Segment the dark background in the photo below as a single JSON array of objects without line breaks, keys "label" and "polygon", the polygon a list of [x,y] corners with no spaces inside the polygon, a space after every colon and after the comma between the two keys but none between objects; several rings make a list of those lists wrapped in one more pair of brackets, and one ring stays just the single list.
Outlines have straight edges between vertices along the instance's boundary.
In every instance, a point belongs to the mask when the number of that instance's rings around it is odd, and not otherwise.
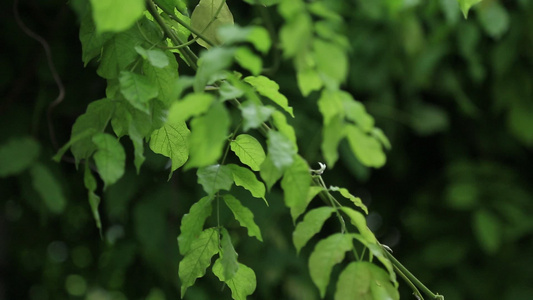
[{"label": "dark background", "polygon": [[[369,206],[368,224],[382,243],[389,245],[397,258],[431,289],[450,299],[533,299],[533,152],[533,2],[526,0],[504,1],[486,0],[475,6],[465,21],[454,0],[416,1],[360,1],[332,1],[330,5],[344,13],[345,31],[352,45],[349,79],[343,87],[363,103],[392,142],[385,167],[377,170],[365,168],[348,154],[347,145],[340,145],[341,161],[324,175],[327,184],[347,187],[358,196]],[[28,136],[40,144],[39,162],[47,167],[59,183],[68,202],[62,214],[51,213],[32,186],[28,171],[0,180],[0,299],[114,299],[176,299],[180,296],[177,269],[180,258],[176,242],[181,217],[202,194],[193,171],[177,172],[168,183],[165,159],[146,150],[147,161],[137,176],[133,166],[133,151],[127,146],[128,166],[124,178],[103,193],[100,208],[103,225],[102,240],[93,220],[81,174],[68,157],[58,165],[50,160],[56,151],[47,126],[47,107],[59,94],[41,45],[24,34],[13,18],[12,1],[2,2],[0,10],[1,41],[0,52],[0,147],[13,139]],[[222,219],[229,222],[240,261],[255,269],[259,285],[252,299],[319,299],[307,271],[307,258],[313,246],[307,246],[298,257],[291,242],[293,224],[276,188],[269,196],[270,208],[255,199],[248,202],[263,233],[264,244],[252,239],[223,213]],[[65,100],[54,108],[51,118],[58,145],[68,142],[71,126],[91,101],[104,97],[105,81],[96,75],[94,62],[83,68],[77,16],[65,1],[24,0],[18,5],[23,22],[49,43],[55,67],[65,86]],[[294,122],[303,156],[311,163],[321,162],[319,132],[322,121],[316,105],[316,93],[304,100],[299,94],[289,62],[283,62],[274,77],[296,110]],[[187,292],[186,299],[229,299],[231,293],[209,273]],[[244,26],[262,16],[242,1],[228,1],[236,20]],[[401,282],[402,299],[410,299],[410,293]],[[271,7],[268,11],[277,25],[281,20]],[[332,221],[325,230],[339,230]],[[327,298],[332,299],[334,287],[332,283]]]}]

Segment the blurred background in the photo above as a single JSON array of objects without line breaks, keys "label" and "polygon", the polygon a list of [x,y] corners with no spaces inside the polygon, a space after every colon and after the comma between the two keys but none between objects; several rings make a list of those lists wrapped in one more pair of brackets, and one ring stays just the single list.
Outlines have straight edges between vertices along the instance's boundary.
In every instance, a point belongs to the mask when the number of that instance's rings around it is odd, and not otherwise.
[{"label": "blurred background", "polygon": [[[333,169],[328,169],[324,176],[327,184],[347,187],[369,206],[368,224],[382,242],[392,248],[396,257],[433,291],[444,295],[447,300],[476,299],[533,300],[533,32],[533,2],[529,0],[486,0],[475,6],[465,21],[455,0],[419,0],[339,1],[326,2],[345,17],[344,31],[351,44],[349,79],[343,87],[364,103],[393,144],[385,167],[377,170],[365,168],[348,154],[347,145],[340,145],[341,159]],[[180,259],[176,241],[181,217],[203,195],[193,172],[176,172],[168,183],[167,160],[145,149],[147,159],[139,175],[135,174],[131,145],[126,142],[128,162],[126,175],[103,193],[100,207],[103,229],[101,237],[91,213],[81,171],[67,158],[59,164],[50,160],[56,152],[48,132],[47,109],[58,93],[42,47],[23,33],[13,17],[11,0],[0,3],[1,46],[0,53],[0,160],[4,165],[14,145],[23,160],[13,174],[0,173],[0,299],[166,300],[179,298],[178,264]],[[251,299],[319,299],[308,274],[307,259],[313,247],[308,245],[298,257],[290,240],[294,228],[277,186],[268,197],[271,206],[266,210],[263,202],[242,196],[263,232],[264,243],[251,239],[226,212],[221,219],[230,229],[240,260],[255,270],[259,285]],[[68,141],[72,124],[89,103],[104,96],[106,82],[95,74],[96,63],[82,66],[75,1],[41,0],[20,0],[19,11],[25,24],[49,42],[54,63],[66,89],[65,100],[51,112],[56,138],[60,146]],[[316,166],[321,161],[319,129],[322,123],[316,104],[317,93],[304,100],[299,94],[290,63],[283,63],[274,76],[296,110],[295,122],[303,157]],[[186,299],[230,299],[230,292],[210,272],[187,291]],[[227,1],[237,21],[243,25],[260,21],[262,12],[238,0]],[[265,9],[278,26],[281,21],[274,8]],[[402,299],[415,299],[401,281]],[[326,232],[339,230],[333,222],[326,225]],[[326,299],[332,299],[335,284],[331,284]],[[44,184],[35,178],[47,178]]]}]

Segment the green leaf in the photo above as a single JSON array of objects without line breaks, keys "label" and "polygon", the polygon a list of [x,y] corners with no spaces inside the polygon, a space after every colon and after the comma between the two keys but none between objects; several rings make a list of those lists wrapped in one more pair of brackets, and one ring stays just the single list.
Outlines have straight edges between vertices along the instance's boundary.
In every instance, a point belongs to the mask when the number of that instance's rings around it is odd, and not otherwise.
[{"label": "green leaf", "polygon": [[145,2],[141,0],[116,0],[112,1],[104,0],[90,0],[92,7],[93,17],[97,30],[99,33],[108,31],[117,32],[123,31],[129,28],[142,16],[145,9]]},{"label": "green leaf", "polygon": [[300,252],[301,248],[305,246],[308,241],[316,234],[320,231],[325,221],[330,217],[334,210],[332,207],[321,207],[312,210],[307,213],[302,221],[298,223],[293,233],[293,242],[298,253]]},{"label": "green leaf", "polygon": [[0,146],[0,178],[19,174],[28,168],[37,160],[40,150],[40,145],[32,137],[22,137],[13,139]]},{"label": "green leaf", "polygon": [[235,218],[239,222],[241,226],[247,228],[248,234],[251,237],[255,237],[262,242],[262,238],[260,229],[254,221],[254,216],[252,212],[246,207],[242,205],[240,201],[230,194],[226,194],[223,198],[226,204],[234,214]]},{"label": "green leaf", "polygon": [[145,160],[144,153],[144,145],[143,136],[136,128],[135,124],[132,122],[129,126],[129,137],[133,144],[134,148],[134,164],[136,168],[137,174],[139,174],[140,170],[141,167]]},{"label": "green leaf", "polygon": [[86,163],[84,174],[84,184],[88,192],[88,199],[92,214],[95,221],[96,226],[99,230],[102,236],[102,229],[101,218],[98,209],[100,202],[100,197],[95,193],[97,186],[96,180],[92,174],[89,166]]},{"label": "green leaf", "polygon": [[184,121],[186,121],[191,117],[200,115],[206,112],[209,108],[214,99],[213,95],[202,93],[190,93],[182,99],[178,101],[173,103],[169,109],[168,116],[169,119]]},{"label": "green leaf", "polygon": [[396,278],[396,274],[393,266],[391,262],[388,258],[382,245],[378,243],[377,239],[373,238],[373,240],[369,240],[369,238],[365,238],[360,234],[352,234],[352,236],[364,245],[368,249],[369,249],[371,254],[379,260],[382,264],[388,270],[389,274],[389,279],[397,288],[398,284]]},{"label": "green leaf", "polygon": [[147,113],[149,113],[149,100],[150,100],[158,96],[158,89],[146,76],[126,71],[121,71],[119,79],[120,85],[120,90],[123,95],[129,102],[133,106],[138,109]]},{"label": "green leaf", "polygon": [[293,142],[293,146],[297,149],[298,149],[296,139],[296,135],[294,129],[287,121],[286,115],[281,112],[276,110],[272,114],[271,118],[274,125],[280,133],[281,133],[291,141]]},{"label": "green leaf", "polygon": [[373,117],[368,114],[364,106],[361,102],[355,101],[350,94],[341,91],[341,99],[344,109],[346,117],[349,120],[356,123],[364,132],[370,132],[374,127],[374,121]]},{"label": "green leaf", "polygon": [[284,192],[284,200],[287,207],[291,208],[296,206],[300,206],[307,202],[307,197],[312,180],[307,162],[299,156],[295,155],[293,164],[285,171],[281,182],[281,186]]},{"label": "green leaf", "polygon": [[332,79],[337,85],[345,81],[348,71],[348,65],[349,65],[347,56],[344,50],[339,46],[333,43],[320,39],[313,39],[313,48],[318,72],[324,76]]},{"label": "green leaf", "polygon": [[174,14],[175,10],[175,8],[179,7],[179,0],[154,0],[154,3],[164,11],[165,13],[170,14]]},{"label": "green leaf", "polygon": [[283,172],[287,168],[292,165],[294,161],[294,157],[297,152],[297,150],[291,140],[289,139],[281,133],[271,130],[268,133],[267,148],[268,146],[268,155],[276,168]]},{"label": "green leaf", "polygon": [[384,152],[379,141],[372,137],[364,133],[362,130],[355,126],[351,125],[347,125],[345,128],[347,138],[351,148],[354,154],[362,164],[369,167],[373,167],[378,168],[384,165],[386,161],[386,157]]},{"label": "green leaf", "polygon": [[323,82],[320,77],[317,71],[311,68],[307,68],[303,70],[298,70],[297,74],[297,78],[298,86],[303,96],[307,97],[311,92],[320,90],[323,86]]},{"label": "green leaf", "polygon": [[[215,45],[221,44],[217,37],[217,32],[219,28],[225,25],[232,24],[234,23],[233,16],[225,0],[200,0],[193,12],[191,16],[191,27],[202,34],[207,39]],[[197,43],[204,47],[209,48],[210,46],[207,42],[202,39],[198,39]]]},{"label": "green leaf", "polygon": [[358,197],[353,196],[346,188],[340,188],[335,186],[331,186],[329,189],[330,191],[334,191],[338,192],[345,198],[349,200],[357,207],[361,209],[367,214],[368,214],[368,210],[366,206],[363,204],[362,200]]},{"label": "green leaf", "polygon": [[383,147],[385,147],[385,149],[390,150],[391,148],[391,144],[388,138],[387,137],[380,128],[373,128],[371,132],[371,135],[378,140],[379,140]]},{"label": "green leaf", "polygon": [[341,273],[337,282],[337,286],[335,296],[335,300],[385,299],[396,300],[400,299],[398,291],[391,283],[385,271],[374,264],[364,261],[357,261],[349,264]]},{"label": "green leaf", "polygon": [[341,141],[345,136],[344,126],[344,122],[341,117],[336,117],[329,121],[329,123],[323,125],[322,131],[323,135],[323,138],[321,146],[321,150],[328,166],[332,169],[338,159],[338,146]]},{"label": "green leaf", "polygon": [[322,93],[318,101],[319,110],[323,117],[323,124],[325,125],[329,124],[332,120],[339,119],[340,117],[341,121],[344,117],[345,110],[342,99],[343,97],[343,92],[337,91],[332,91],[325,89]]},{"label": "green leaf", "polygon": [[185,255],[189,251],[194,240],[199,236],[202,231],[205,222],[207,218],[211,215],[212,210],[211,203],[214,197],[208,196],[202,198],[197,202],[192,205],[188,213],[184,215],[181,220],[180,233],[177,239],[180,253],[181,255]]},{"label": "green leaf", "polygon": [[226,48],[215,47],[201,53],[198,63],[198,69],[193,86],[195,92],[200,92],[204,91],[206,85],[210,83],[214,80],[219,78],[222,71],[228,68],[231,64],[233,60],[235,54],[235,50]]},{"label": "green leaf", "polygon": [[256,276],[253,270],[245,265],[239,263],[239,267],[233,278],[227,279],[224,275],[224,268],[221,262],[221,259],[217,259],[214,264],[212,269],[213,273],[218,277],[220,281],[224,282],[228,285],[232,292],[232,298],[236,300],[246,300],[247,296],[251,295],[255,291],[256,285]]},{"label": "green leaf", "polygon": [[106,79],[113,79],[118,78],[120,71],[126,70],[129,65],[135,61],[139,54],[135,51],[134,47],[143,43],[143,38],[135,28],[132,29],[119,33],[111,37],[104,45],[102,56],[100,60],[100,64],[97,70],[98,75]]},{"label": "green leaf", "polygon": [[101,55],[102,49],[105,43],[112,35],[108,33],[97,33],[93,20],[91,13],[86,13],[81,19],[79,36],[82,46],[82,60],[86,67],[90,60]]},{"label": "green leaf", "polygon": [[224,146],[227,140],[230,123],[230,118],[228,112],[222,103],[217,103],[212,106],[205,115],[194,118],[191,122],[191,134],[189,138],[190,146],[190,159],[186,166],[188,168],[197,167],[201,167],[213,164],[219,159],[222,154]]},{"label": "green leaf", "polygon": [[298,217],[305,211],[308,205],[320,192],[324,190],[322,187],[318,186],[311,186],[308,191],[307,197],[306,198],[306,202],[301,202],[297,203],[292,207],[290,208],[290,212],[294,223]]},{"label": "green leaf", "polygon": [[253,26],[241,27],[236,24],[232,25],[222,26],[218,31],[218,40],[226,44],[232,44],[240,42],[249,42],[253,44],[256,49],[264,54],[268,53],[271,46],[271,42],[270,37],[268,32],[265,28],[258,26]]},{"label": "green leaf", "polygon": [[494,214],[486,209],[482,209],[475,212],[473,219],[473,226],[474,232],[479,243],[483,250],[489,254],[493,254],[497,252],[501,245],[502,241],[502,230],[501,230],[504,226],[498,217]]},{"label": "green leaf", "polygon": [[63,212],[66,205],[66,199],[60,184],[55,177],[52,172],[50,172],[48,168],[43,165],[39,163],[34,163],[31,167],[29,171],[32,179],[32,184],[36,191],[38,192],[45,204],[51,212],[58,214]]},{"label": "green leaf", "polygon": [[161,128],[156,130],[151,134],[150,143],[150,149],[154,152],[165,156],[171,159],[172,165],[170,174],[177,169],[185,164],[189,156],[189,139],[190,132],[184,121],[172,119],[169,118]]},{"label": "green leaf", "polygon": [[246,168],[233,164],[226,165],[229,167],[232,173],[235,184],[242,187],[250,192],[255,198],[259,198],[263,199],[267,203],[265,197],[265,188],[264,184],[257,179],[254,173],[250,170]]},{"label": "green leaf", "polygon": [[457,0],[465,18],[466,19],[469,11],[472,6],[482,1],[483,0]]},{"label": "green leaf", "polygon": [[235,52],[235,59],[238,64],[243,68],[249,71],[253,75],[259,75],[261,72],[263,67],[263,63],[262,59],[247,47],[243,46],[238,48]]},{"label": "green leaf", "polygon": [[194,239],[191,244],[190,249],[179,264],[179,270],[178,274],[181,281],[181,297],[183,297],[188,287],[192,286],[196,280],[196,279],[204,276],[207,268],[211,263],[212,257],[219,252],[219,236],[218,231],[214,228],[210,228],[201,232],[198,238]]},{"label": "green leaf", "polygon": [[373,232],[369,229],[367,225],[366,220],[363,214],[350,208],[346,207],[341,207],[341,209],[350,219],[352,224],[357,228],[361,235],[368,243],[373,244],[377,244],[377,240]]},{"label": "green leaf", "polygon": [[138,54],[142,56],[151,66],[158,68],[163,68],[169,65],[169,58],[165,53],[165,52],[159,49],[152,49],[148,50],[143,48],[139,46],[134,47],[134,48]]},{"label": "green leaf", "polygon": [[237,261],[237,257],[238,255],[235,250],[231,241],[231,238],[226,228],[222,228],[221,231],[222,236],[221,241],[221,245],[220,262],[222,266],[223,273],[223,277],[226,281],[230,280],[234,277],[237,272],[239,268],[239,264]]},{"label": "green leaf", "polygon": [[104,189],[106,189],[109,185],[114,184],[117,180],[121,178],[124,173],[125,165],[125,152],[122,146],[116,138],[106,133],[98,133],[91,139],[97,148],[94,158],[100,176],[104,182]]},{"label": "green leaf", "polygon": [[287,112],[294,118],[293,108],[288,105],[288,99],[284,95],[279,92],[279,85],[274,81],[264,76],[260,75],[261,76],[249,76],[243,79],[244,81],[250,84],[256,89],[258,93],[268,98],[274,102],[282,108]]},{"label": "green leaf", "polygon": [[480,22],[486,32],[492,37],[497,39],[501,37],[504,33],[508,31],[510,24],[510,18],[509,14],[503,5],[500,4],[500,2],[492,1],[494,2],[487,2],[486,5],[480,6],[480,10],[477,10]]},{"label": "green leaf", "polygon": [[[178,74],[178,65],[176,59],[170,52],[166,52],[165,55],[168,64],[162,68],[155,66],[147,60],[144,61],[143,66],[143,70],[144,74],[158,90],[157,99],[161,100],[165,105],[167,107],[171,105],[175,101],[176,101],[179,95]],[[152,51],[151,49],[146,51]]]},{"label": "green leaf", "polygon": [[71,148],[72,153],[77,161],[88,158],[96,150],[96,146],[92,141],[92,137],[94,133],[103,132],[113,114],[114,108],[114,103],[107,99],[102,99],[90,103],[85,113],[77,118],[72,128],[70,141],[74,141]]},{"label": "green leaf", "polygon": [[254,171],[259,171],[261,165],[265,159],[266,156],[262,146],[253,136],[246,134],[239,134],[234,140],[230,142],[230,147],[231,149],[239,159],[242,163],[248,166]]},{"label": "green leaf", "polygon": [[268,189],[270,190],[273,185],[282,177],[283,173],[283,171],[282,171],[276,167],[272,161],[271,156],[267,155],[264,160],[260,167],[260,175],[263,180],[267,186]]},{"label": "green leaf", "polygon": [[261,105],[249,100],[243,102],[239,107],[241,111],[243,119],[243,130],[247,131],[252,128],[257,128],[261,126],[263,122],[267,121],[271,115],[275,110],[271,107]]},{"label": "green leaf", "polygon": [[153,131],[153,127],[161,127],[160,120],[153,120],[159,118],[162,114],[161,110],[154,101],[150,103],[150,113],[148,114],[137,109],[124,99],[113,101],[115,106],[111,123],[113,130],[118,137],[121,137],[125,135],[130,134],[131,124],[134,124],[135,128],[142,137],[149,137]]},{"label": "green leaf", "polygon": [[231,84],[227,81],[223,81],[220,86],[219,91],[220,97],[222,101],[239,98],[243,96],[244,95],[244,91],[238,87],[234,86],[236,85]]},{"label": "green leaf", "polygon": [[199,168],[197,172],[198,179],[198,183],[201,184],[204,190],[208,195],[212,195],[220,190],[225,190],[229,191],[234,182],[231,170],[228,166],[218,164],[205,167]]},{"label": "green leaf", "polygon": [[310,256],[309,261],[309,269],[312,280],[318,288],[320,292],[321,298],[324,298],[327,286],[329,282],[331,273],[333,266],[341,262],[345,258],[345,253],[353,248],[352,239],[350,235],[339,233],[330,236],[318,242]]},{"label": "green leaf", "polygon": [[[280,39],[283,50],[283,57],[288,58],[293,57],[308,49],[313,38],[313,22],[308,13],[300,13],[289,17],[290,18],[285,17],[287,21],[280,31]],[[283,0],[280,4],[280,11],[283,7],[283,5],[293,5],[291,4],[285,4]],[[290,3],[294,1],[286,1]]]},{"label": "green leaf", "polygon": [[243,0],[246,2],[250,4],[255,5],[271,6],[276,4],[280,2],[280,0]]}]

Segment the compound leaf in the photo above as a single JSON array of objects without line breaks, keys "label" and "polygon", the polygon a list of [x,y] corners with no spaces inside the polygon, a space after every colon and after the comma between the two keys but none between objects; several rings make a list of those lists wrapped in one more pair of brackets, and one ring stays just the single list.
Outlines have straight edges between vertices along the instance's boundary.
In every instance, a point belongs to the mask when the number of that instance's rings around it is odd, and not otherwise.
[{"label": "compound leaf", "polygon": [[220,190],[225,190],[229,191],[233,183],[232,170],[227,166],[218,164],[205,167],[199,168],[197,172],[198,179],[198,183],[201,184],[204,190],[208,195],[212,195]]},{"label": "compound leaf", "polygon": [[335,300],[386,299],[391,300],[395,300],[399,299],[399,294],[397,290],[390,281],[385,271],[374,264],[365,261],[351,262],[341,273],[338,280],[335,296]]},{"label": "compound leaf", "polygon": [[264,184],[257,179],[254,173],[250,170],[246,168],[233,164],[227,165],[231,170],[235,184],[242,187],[247,190],[251,193],[253,197],[263,199],[266,203],[265,194],[265,188]]},{"label": "compound leaf", "polygon": [[261,75],[262,76],[249,76],[243,79],[251,85],[256,89],[258,93],[268,98],[277,104],[287,112],[294,118],[293,108],[288,105],[288,99],[284,95],[279,92],[279,85],[274,81],[266,77]]},{"label": "compound leaf", "polygon": [[307,197],[311,182],[311,177],[308,164],[304,159],[297,155],[294,157],[294,163],[285,171],[281,182],[281,186],[284,192],[284,200],[287,207],[291,208],[307,202]]},{"label": "compound leaf", "polygon": [[190,132],[184,121],[176,120],[169,118],[161,128],[156,130],[151,134],[150,143],[150,148],[154,152],[165,156],[171,159],[171,170],[170,174],[177,169],[185,164],[189,156],[189,141],[188,139]]},{"label": "compound leaf", "polygon": [[254,171],[259,171],[261,165],[265,159],[266,156],[262,146],[253,136],[246,134],[239,134],[230,144],[231,149],[242,163],[250,167]]},{"label": "compound leaf", "polygon": [[237,260],[238,255],[235,250],[231,241],[231,238],[226,228],[222,228],[221,231],[222,236],[221,241],[221,245],[220,262],[222,266],[223,272],[223,278],[226,280],[230,280],[234,277],[237,272],[239,268],[239,264]]},{"label": "compound leaf", "polygon": [[98,133],[91,139],[97,148],[94,158],[100,176],[104,182],[104,189],[108,186],[115,183],[119,179],[121,178],[124,173],[125,165],[125,152],[119,141],[114,137],[105,133]]}]

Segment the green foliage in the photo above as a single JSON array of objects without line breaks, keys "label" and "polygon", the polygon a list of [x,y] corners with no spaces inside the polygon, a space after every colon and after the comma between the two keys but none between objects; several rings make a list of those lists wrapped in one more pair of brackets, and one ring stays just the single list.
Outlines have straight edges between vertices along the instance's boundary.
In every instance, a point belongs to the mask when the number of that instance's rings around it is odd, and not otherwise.
[{"label": "green foliage", "polygon": [[[104,99],[92,101],[73,124],[70,139],[53,158],[82,164],[89,205],[72,194],[81,186],[72,169],[67,177],[45,161],[52,149],[39,139],[43,98],[32,113],[31,138],[21,138],[16,128],[0,148],[0,176],[22,192],[7,193],[6,219],[17,217],[17,204],[26,202],[43,225],[57,220],[46,213],[63,213],[62,230],[78,239],[64,249],[55,242],[41,249],[19,251],[17,262],[23,270],[43,270],[42,281],[31,288],[30,298],[128,299],[132,297],[152,299],[176,297],[176,282],[181,284],[181,296],[190,299],[235,299],[318,298],[353,299],[396,299],[414,285],[430,298],[439,299],[393,258],[381,243],[408,250],[399,252],[420,276],[455,299],[474,299],[500,295],[499,299],[527,299],[529,294],[517,275],[517,288],[497,288],[487,270],[511,272],[522,267],[502,262],[529,250],[523,241],[533,229],[529,216],[531,190],[527,187],[527,147],[531,147],[531,108],[527,66],[531,55],[519,43],[529,41],[525,12],[529,4],[519,0],[512,4],[492,0],[475,6],[474,21],[460,20],[477,1],[443,0],[439,2],[379,1],[246,1],[250,6],[224,1],[201,0],[189,20],[186,2],[165,0],[112,4],[93,0],[71,3],[80,16],[81,60],[108,82]],[[98,99],[105,92],[87,80],[77,92],[80,99],[55,112],[66,120],[84,110],[88,99]],[[91,238],[77,238],[91,214],[106,243],[73,246]],[[215,276],[230,289],[212,289]],[[38,97],[48,98],[47,84],[41,84]],[[327,169],[313,170],[309,167],[325,160]],[[151,276],[139,280],[136,270],[148,270]],[[265,245],[241,237],[244,230]],[[407,282],[407,288],[396,282],[397,271]],[[81,277],[98,272],[97,281]],[[410,250],[405,235],[417,242]],[[491,283],[480,289],[473,280]],[[296,252],[287,245],[291,233]],[[100,174],[103,190],[91,171]],[[59,141],[68,135],[60,129]],[[531,260],[522,254],[525,267]],[[162,180],[170,170],[169,183]],[[237,221],[244,229],[232,227]]]}]

